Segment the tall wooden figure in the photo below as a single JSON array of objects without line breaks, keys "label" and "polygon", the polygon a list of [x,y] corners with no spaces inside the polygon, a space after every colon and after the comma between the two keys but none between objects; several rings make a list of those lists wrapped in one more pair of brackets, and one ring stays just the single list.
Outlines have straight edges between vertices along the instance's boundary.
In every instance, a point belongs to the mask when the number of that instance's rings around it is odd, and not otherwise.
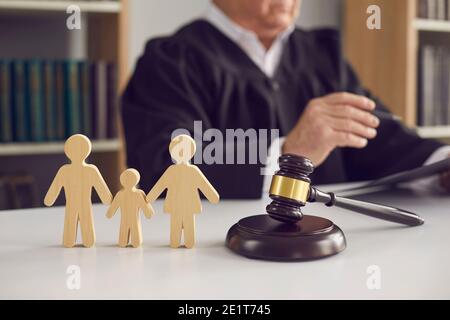
[{"label": "tall wooden figure", "polygon": [[140,175],[138,171],[134,169],[126,169],[121,175],[120,179],[121,183],[124,188],[115,196],[107,213],[107,218],[112,218],[116,211],[120,208],[121,212],[121,222],[119,236],[119,246],[124,247],[128,246],[131,236],[131,245],[135,248],[140,247],[142,243],[142,232],[139,214],[141,209],[147,218],[151,218],[153,214],[153,210],[150,204],[147,203],[144,191],[136,188],[136,186],[140,179]]},{"label": "tall wooden figure", "polygon": [[77,236],[78,222],[80,222],[83,246],[88,247],[92,247],[95,243],[95,234],[92,210],[92,199],[91,201],[92,187],[96,190],[101,200],[105,204],[109,204],[112,199],[112,195],[100,173],[96,166],[88,164],[85,161],[91,151],[91,143],[87,137],[83,135],[78,134],[72,136],[66,141],[64,149],[66,155],[72,162],[61,167],[57,173],[45,197],[44,202],[45,206],[52,206],[63,188],[65,193],[66,202],[65,217],[63,240],[63,245],[68,248],[75,246]]},{"label": "tall wooden figure", "polygon": [[195,141],[189,136],[185,135],[181,135],[174,138],[169,145],[169,150],[171,157],[175,160],[176,164],[170,166],[163,174],[152,189],[147,196],[147,201],[152,202],[157,199],[162,192],[167,188],[167,193],[164,205],[164,212],[171,214],[170,241],[171,248],[177,248],[180,246],[182,231],[184,232],[185,247],[192,248],[195,243],[195,221],[194,214],[200,213],[202,209],[199,193],[200,190],[211,203],[219,203],[219,195],[203,174],[198,167],[189,163],[195,153],[196,149]]}]

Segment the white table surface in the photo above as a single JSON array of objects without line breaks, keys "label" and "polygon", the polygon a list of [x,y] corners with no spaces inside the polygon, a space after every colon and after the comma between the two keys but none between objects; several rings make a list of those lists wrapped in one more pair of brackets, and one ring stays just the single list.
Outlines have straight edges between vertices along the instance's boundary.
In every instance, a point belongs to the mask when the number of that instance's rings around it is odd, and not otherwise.
[{"label": "white table surface", "polygon": [[[218,205],[204,204],[204,212],[197,217],[197,246],[193,249],[173,249],[169,248],[169,216],[161,212],[162,202],[158,201],[154,206],[157,214],[150,220],[143,219],[144,246],[138,249],[116,247],[120,217],[117,213],[111,221],[105,218],[106,206],[94,206],[97,247],[89,249],[80,247],[68,249],[61,246],[64,214],[63,208],[38,209],[0,212],[0,299],[237,299],[450,299],[450,197],[434,196],[420,196],[393,192],[368,196],[370,200],[398,206],[414,211],[426,218],[426,224],[417,228],[408,228],[338,209],[330,209],[318,204],[308,205],[304,212],[332,219],[345,233],[347,240],[347,249],[333,257],[311,262],[281,263],[252,260],[234,254],[224,246],[224,240],[228,229],[242,217],[263,213],[268,200],[254,201],[223,201]],[[82,287],[78,290],[68,290],[66,283],[68,277],[67,268],[72,265],[80,266]],[[366,283],[369,276],[366,269],[372,265],[379,266],[381,289],[369,290]]]}]

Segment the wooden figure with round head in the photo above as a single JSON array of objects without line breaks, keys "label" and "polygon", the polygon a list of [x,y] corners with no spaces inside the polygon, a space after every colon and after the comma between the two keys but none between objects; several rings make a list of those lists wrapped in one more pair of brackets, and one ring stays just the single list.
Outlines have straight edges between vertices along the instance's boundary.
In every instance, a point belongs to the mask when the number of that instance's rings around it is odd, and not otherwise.
[{"label": "wooden figure with round head", "polygon": [[165,189],[167,193],[164,204],[164,212],[171,214],[170,241],[171,247],[176,248],[180,246],[182,230],[184,233],[185,247],[192,248],[195,244],[195,214],[199,214],[202,210],[199,191],[212,203],[219,203],[219,195],[197,166],[191,164],[190,161],[194,156],[196,149],[195,141],[189,135],[179,135],[170,142],[169,149],[170,155],[176,163],[167,168],[166,170],[149,193],[147,196],[147,201],[152,202],[156,200]]},{"label": "wooden figure with round head", "polygon": [[121,220],[119,236],[119,241],[118,243],[120,247],[127,247],[131,240],[131,246],[135,248],[142,246],[142,232],[141,223],[139,215],[141,209],[146,217],[150,219],[153,214],[153,210],[150,204],[145,201],[145,193],[136,187],[140,180],[140,175],[138,171],[134,169],[127,169],[120,175],[120,181],[123,187],[114,198],[106,216],[111,219],[119,208],[121,212]]},{"label": "wooden figure with round head", "polygon": [[66,248],[75,246],[77,235],[78,223],[80,223],[83,245],[86,247],[92,247],[95,243],[95,235],[92,211],[92,204],[91,197],[93,187],[104,204],[110,204],[112,196],[106,184],[97,167],[85,162],[91,151],[91,143],[87,137],[81,134],[77,134],[72,136],[66,141],[64,149],[66,156],[72,162],[61,167],[57,173],[45,197],[44,202],[45,206],[52,206],[64,187],[66,202],[63,244]]}]

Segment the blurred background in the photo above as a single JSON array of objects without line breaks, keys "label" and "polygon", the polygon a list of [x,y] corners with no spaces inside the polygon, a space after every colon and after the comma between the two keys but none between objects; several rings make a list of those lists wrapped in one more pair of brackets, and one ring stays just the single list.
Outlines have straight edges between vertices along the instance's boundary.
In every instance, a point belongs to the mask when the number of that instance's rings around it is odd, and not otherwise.
[{"label": "blurred background", "polygon": [[[58,168],[67,161],[63,154],[63,140],[75,132],[86,133],[93,142],[93,151],[89,161],[98,165],[112,191],[118,191],[118,175],[125,166],[123,147],[118,117],[119,97],[147,41],[152,38],[172,33],[182,25],[203,14],[208,0],[120,0],[114,1],[0,0],[0,210],[41,206],[43,197]],[[307,29],[325,27],[340,29],[343,40],[343,50],[365,85],[377,95],[409,126],[423,136],[447,140],[450,136],[450,0],[304,0],[298,25]],[[369,16],[367,9],[371,4],[381,7],[381,30],[369,30],[365,24]],[[81,10],[81,29],[67,30],[66,21],[70,15],[66,11],[70,5],[77,5]]]}]

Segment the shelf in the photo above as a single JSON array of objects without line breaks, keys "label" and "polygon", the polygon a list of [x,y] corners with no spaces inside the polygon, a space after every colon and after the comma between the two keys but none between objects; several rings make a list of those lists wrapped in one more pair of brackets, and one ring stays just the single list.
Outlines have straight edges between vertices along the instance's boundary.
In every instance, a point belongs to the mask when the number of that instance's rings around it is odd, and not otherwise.
[{"label": "shelf", "polygon": [[47,12],[60,11],[65,12],[70,5],[79,5],[81,12],[96,13],[119,13],[122,8],[120,1],[44,1],[22,0],[0,0],[0,11],[10,10],[11,11],[26,11]]},{"label": "shelf", "polygon": [[435,126],[431,127],[419,127],[417,128],[417,132],[421,137],[426,138],[450,138],[450,126]]},{"label": "shelf", "polygon": [[[0,144],[0,156],[7,156],[30,155],[36,155],[55,154],[62,153],[64,149],[64,142],[48,142],[46,143],[20,143]],[[112,152],[120,150],[120,140],[100,140],[92,142],[92,152]]]},{"label": "shelf", "polygon": [[416,19],[414,23],[416,30],[421,31],[443,32],[450,32],[450,21],[437,20],[421,19]]}]

